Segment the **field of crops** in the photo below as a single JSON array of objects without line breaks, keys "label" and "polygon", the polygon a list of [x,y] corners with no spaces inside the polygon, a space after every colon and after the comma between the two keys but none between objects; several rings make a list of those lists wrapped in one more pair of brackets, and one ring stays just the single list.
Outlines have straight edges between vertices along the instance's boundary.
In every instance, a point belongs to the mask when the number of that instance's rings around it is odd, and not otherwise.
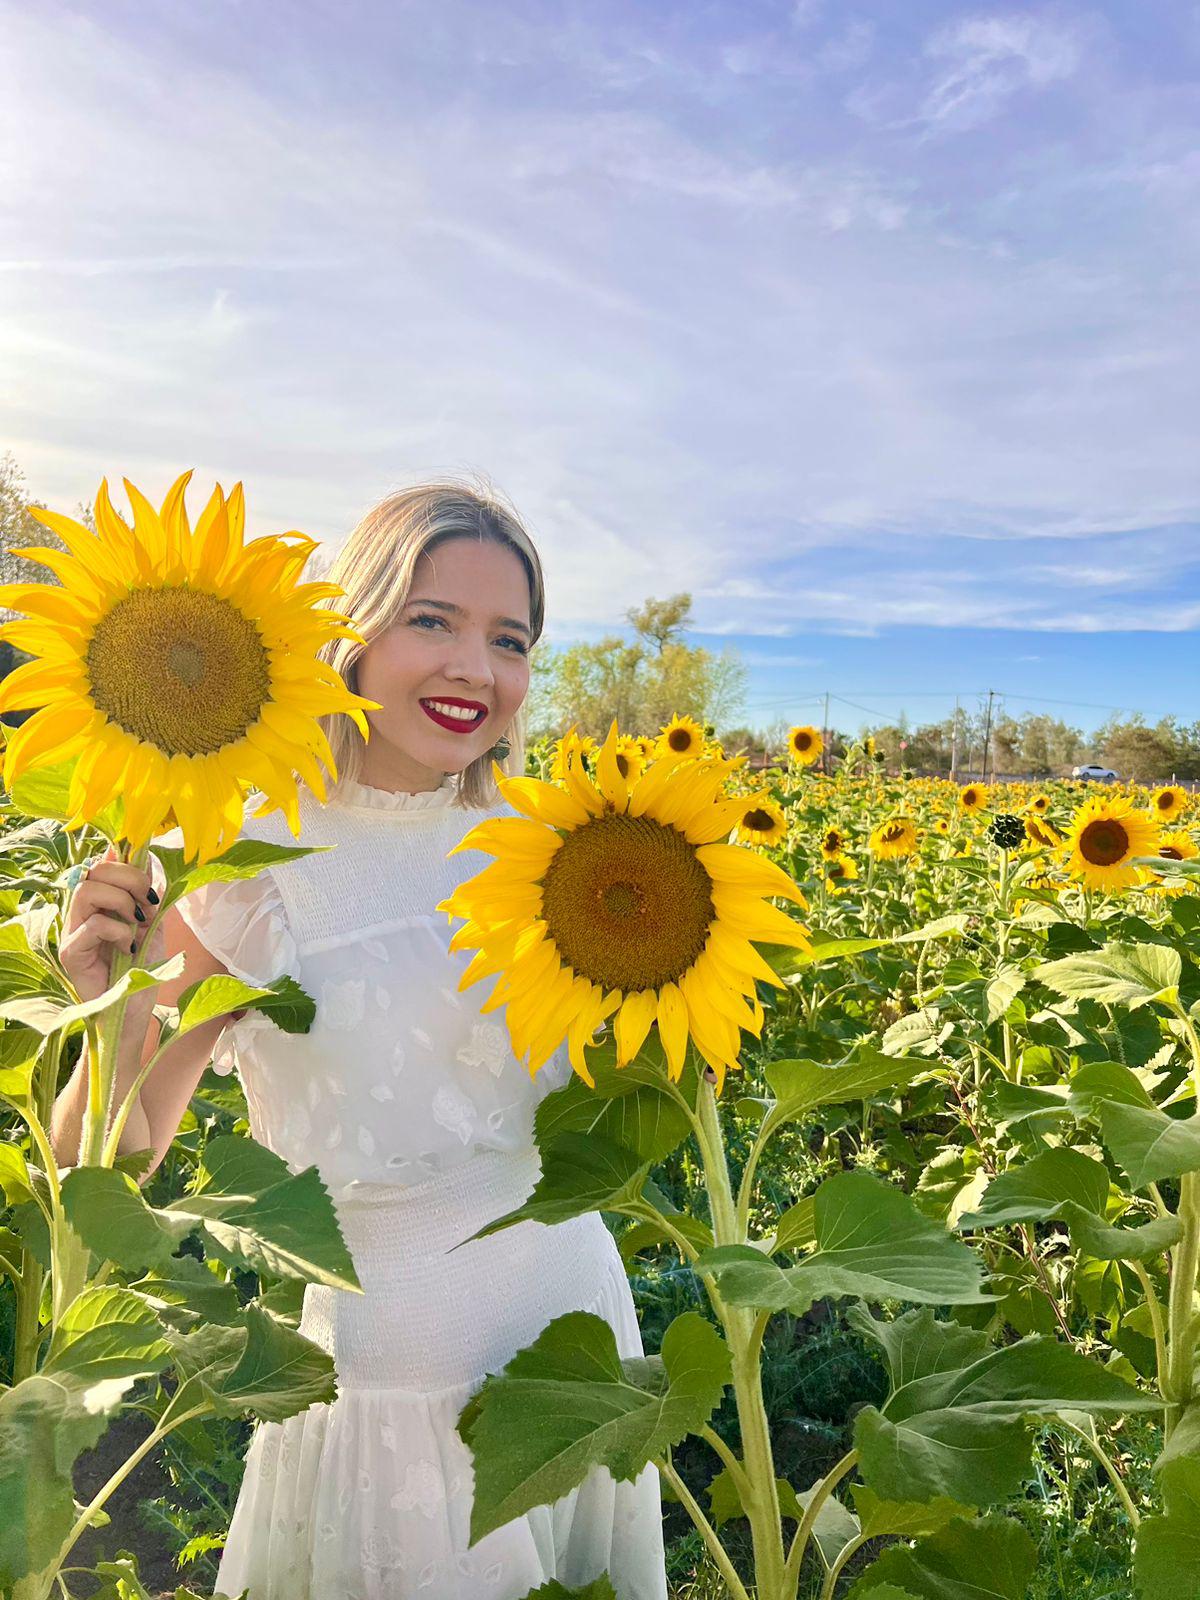
[{"label": "field of crops", "polygon": [[[738,798],[745,858],[772,862],[794,881],[793,939],[758,943],[769,967],[745,985],[753,1023],[716,1099],[704,1084],[698,1023],[684,1063],[672,1064],[667,1014],[630,1049],[619,1016],[590,1049],[591,1087],[578,1078],[549,1098],[538,1130],[547,1176],[523,1213],[546,1219],[599,1208],[617,1236],[673,1424],[656,1438],[578,1442],[587,1460],[663,1462],[670,1576],[677,1596],[858,1596],[1094,1600],[1140,1593],[1153,1600],[1200,1592],[1193,1517],[1200,1481],[1193,1371],[1200,1234],[1199,882],[1190,796],[1063,784],[995,789],[889,778],[862,745],[829,777],[815,769],[820,736],[800,728],[780,766],[753,776],[676,718],[675,780],[708,760],[724,802]],[[210,1591],[252,1417],[282,1417],[331,1394],[330,1377],[294,1333],[303,1283],[353,1277],[329,1211],[288,1190],[279,1161],[263,1151],[231,1181],[230,1148],[253,1150],[237,1081],[206,1074],[168,1158],[140,1192],[124,1170],[69,1174],[54,1202],[39,1130],[90,1019],[54,973],[55,920],[70,865],[95,850],[97,834],[62,829],[67,775],[53,768],[19,785],[7,810],[2,897],[0,1368],[6,1448],[0,1471],[0,1560],[18,1595],[43,1593],[25,1577],[66,1526],[79,1536],[48,1593],[117,1596]],[[565,794],[626,783],[667,746],[662,736],[535,748],[527,770]],[[86,1240],[77,1307],[50,1296],[64,1215]],[[522,1405],[523,1428],[505,1455],[536,1454],[537,1408],[562,1404],[551,1391]],[[513,1425],[501,1376],[481,1397],[494,1444]],[[282,1027],[307,1026],[294,993],[258,997]],[[246,1185],[275,1195],[273,1218],[235,1211]],[[57,1376],[66,1401],[32,1392]],[[732,928],[742,913],[736,897],[719,902]],[[477,1498],[492,1494],[484,1461]]]}]

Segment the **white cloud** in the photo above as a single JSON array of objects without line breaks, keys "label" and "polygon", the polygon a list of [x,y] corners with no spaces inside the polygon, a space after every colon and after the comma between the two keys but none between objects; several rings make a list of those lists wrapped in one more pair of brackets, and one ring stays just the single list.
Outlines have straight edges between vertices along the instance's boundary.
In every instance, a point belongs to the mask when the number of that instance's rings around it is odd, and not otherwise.
[{"label": "white cloud", "polygon": [[1027,88],[1040,89],[1072,77],[1080,61],[1081,40],[1075,28],[1034,13],[1004,12],[961,19],[938,30],[927,42],[926,55],[944,65],[929,88],[919,113],[920,120],[935,126],[963,129],[974,127],[992,117],[1010,97]]}]

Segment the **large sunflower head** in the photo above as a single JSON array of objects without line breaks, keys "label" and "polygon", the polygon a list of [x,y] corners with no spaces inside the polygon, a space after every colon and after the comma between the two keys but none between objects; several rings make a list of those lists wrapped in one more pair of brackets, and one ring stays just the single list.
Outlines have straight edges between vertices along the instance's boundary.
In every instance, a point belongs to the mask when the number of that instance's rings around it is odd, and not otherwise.
[{"label": "large sunflower head", "polygon": [[824,748],[822,735],[820,731],[814,727],[805,725],[794,727],[790,730],[788,738],[788,748],[791,759],[800,766],[810,766],[820,759]]},{"label": "large sunflower head", "polygon": [[879,859],[900,859],[913,855],[917,849],[917,832],[910,818],[899,814],[885,820],[874,829],[870,837],[868,847],[871,853]]},{"label": "large sunflower head", "polygon": [[787,820],[780,805],[764,793],[745,797],[746,809],[737,829],[737,838],[743,843],[755,845],[774,845],[782,841],[787,835]]},{"label": "large sunflower head", "polygon": [[1171,822],[1181,815],[1187,805],[1188,799],[1187,792],[1179,785],[1169,785],[1161,788],[1154,793],[1150,808],[1153,815],[1161,822]]},{"label": "large sunflower head", "polygon": [[1158,854],[1161,831],[1157,819],[1137,810],[1130,799],[1097,797],[1084,802],[1075,815],[1066,841],[1069,851],[1068,869],[1085,887],[1104,890],[1118,890],[1134,886],[1145,880],[1145,871],[1132,864],[1136,857]]},{"label": "large sunflower head", "polygon": [[49,568],[62,583],[3,585],[0,601],[28,616],[0,627],[0,635],[37,658],[11,672],[0,686],[0,710],[37,706],[39,711],[10,734],[3,773],[9,790],[22,773],[78,756],[70,782],[68,827],[83,825],[120,796],[123,801],[122,835],[135,850],[177,821],[186,855],[206,862],[232,842],[243,824],[245,791],[256,786],[267,798],[257,815],[281,808],[299,836],[297,773],[323,801],[326,793],[319,761],[337,781],[335,762],[317,716],[344,711],[370,737],[364,712],[379,706],[348,691],[334,669],[315,657],[320,645],[336,636],[362,641],[343,616],[313,603],[344,592],[334,583],[296,583],[315,542],[302,535],[243,541],[244,505],[240,483],[227,499],[218,485],[193,530],[183,504],[190,473],[177,480],[158,511],[127,481],[133,527],[113,509],[105,482],[95,497],[96,533],[63,515],[31,507],[32,514],[61,537],[67,551],[33,548],[16,552]]},{"label": "large sunflower head", "polygon": [[457,890],[438,908],[466,921],[452,938],[452,949],[475,949],[459,987],[500,974],[483,1010],[504,1006],[513,1049],[535,1074],[565,1036],[574,1070],[591,1085],[585,1051],[601,1021],[612,1014],[618,1065],[636,1056],[651,1026],[657,1025],[672,1078],[681,1076],[689,1037],[722,1084],[726,1070],[738,1064],[742,1029],[759,1034],[764,1017],[754,981],[780,982],[754,946],[755,940],[808,949],[807,930],[767,898],[783,897],[804,909],[805,899],[788,875],[764,857],[724,841],[745,816],[746,797],[722,798],[726,769],[718,761],[659,758],[630,783],[616,764],[618,737],[615,724],[597,756],[595,778],[575,770],[562,787],[496,772],[502,796],[521,815],[487,819],[472,829],[455,849],[482,849],[496,860]]},{"label": "large sunflower head", "polygon": [[973,815],[978,813],[986,807],[988,799],[988,787],[979,783],[969,783],[962,788],[958,797],[958,805],[961,812],[967,815]]},{"label": "large sunflower head", "polygon": [[1195,860],[1200,854],[1200,850],[1188,834],[1182,831],[1175,831],[1161,835],[1158,854],[1164,860],[1182,861]]},{"label": "large sunflower head", "polygon": [[703,728],[690,717],[675,715],[661,729],[656,753],[661,756],[670,756],[675,758],[698,757],[704,752],[705,736]]}]

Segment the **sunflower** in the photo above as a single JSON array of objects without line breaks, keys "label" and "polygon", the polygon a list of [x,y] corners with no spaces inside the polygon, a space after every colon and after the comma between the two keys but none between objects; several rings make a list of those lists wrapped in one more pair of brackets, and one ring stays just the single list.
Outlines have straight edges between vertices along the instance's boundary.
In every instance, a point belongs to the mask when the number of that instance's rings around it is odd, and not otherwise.
[{"label": "sunflower", "polygon": [[1200,854],[1200,850],[1186,832],[1177,831],[1161,835],[1158,853],[1160,857],[1167,860],[1184,861],[1196,859]]},{"label": "sunflower", "polygon": [[702,754],[705,744],[704,729],[691,718],[676,714],[667,724],[662,726],[655,753],[660,756],[671,755],[677,757],[696,757]]},{"label": "sunflower", "polygon": [[951,831],[951,826],[949,820],[944,817],[939,817],[934,824],[934,828],[937,833],[942,836],[948,836]]},{"label": "sunflower", "polygon": [[348,691],[336,671],[314,655],[323,642],[338,636],[364,642],[345,617],[312,603],[345,592],[332,583],[296,584],[315,541],[298,534],[296,546],[268,536],[244,545],[244,501],[240,483],[227,499],[218,485],[193,531],[183,505],[190,472],[174,483],[159,512],[126,480],[134,527],[115,512],[103,481],[95,499],[96,534],[66,516],[32,507],[30,513],[60,536],[68,550],[32,548],[16,552],[51,569],[62,584],[5,584],[0,601],[32,617],[5,624],[0,635],[38,658],[15,669],[0,686],[0,711],[35,706],[42,708],[9,735],[3,778],[9,790],[23,773],[78,757],[70,782],[68,827],[81,826],[121,795],[124,805],[122,835],[136,851],[177,820],[187,857],[204,864],[236,838],[244,818],[244,791],[255,785],[267,798],[255,815],[282,808],[294,835],[300,836],[296,771],[323,802],[326,792],[319,762],[337,779],[335,763],[317,715],[348,713],[368,739],[365,711],[381,707]]},{"label": "sunflower", "polygon": [[835,826],[828,826],[822,835],[820,846],[821,856],[827,861],[837,860],[842,854],[847,842],[846,835]]},{"label": "sunflower", "polygon": [[619,739],[616,752],[616,762],[622,777],[631,782],[639,776],[645,765],[646,759],[640,741],[629,735]]},{"label": "sunflower", "polygon": [[475,949],[459,988],[499,974],[483,1011],[504,1007],[513,1050],[534,1075],[566,1036],[573,1070],[592,1086],[585,1053],[599,1024],[612,1013],[618,1066],[633,1059],[656,1022],[672,1079],[681,1077],[689,1036],[722,1085],[726,1070],[738,1065],[742,1029],[759,1035],[765,1014],[755,991],[755,979],[782,986],[753,941],[810,949],[806,929],[765,897],[785,897],[803,909],[808,902],[786,873],[758,853],[724,842],[745,813],[746,798],[719,798],[726,774],[719,762],[658,759],[632,784],[619,774],[615,723],[597,757],[595,782],[577,771],[563,787],[494,772],[503,797],[521,816],[485,819],[470,831],[455,850],[482,849],[497,859],[438,906],[466,923],[451,939],[451,949]]},{"label": "sunflower", "polygon": [[833,894],[844,892],[848,884],[859,877],[858,869],[853,860],[846,855],[840,855],[826,863],[824,883],[826,890]]},{"label": "sunflower", "polygon": [[737,828],[737,837],[742,843],[757,845],[772,845],[781,841],[787,835],[787,822],[782,808],[771,798],[762,794],[747,796],[746,810]]},{"label": "sunflower", "polygon": [[1156,791],[1151,800],[1151,813],[1162,822],[1172,822],[1186,809],[1188,798],[1187,793],[1182,787],[1175,785],[1168,785]]},{"label": "sunflower", "polygon": [[1024,820],[1025,831],[1028,842],[1038,849],[1054,849],[1063,843],[1062,835],[1048,822],[1030,813]]},{"label": "sunflower", "polygon": [[1049,811],[1051,804],[1051,798],[1044,793],[1039,793],[1033,797],[1029,803],[1029,810],[1036,815],[1043,816]]},{"label": "sunflower", "polygon": [[1117,890],[1137,885],[1145,879],[1143,870],[1131,864],[1135,857],[1157,855],[1160,842],[1158,822],[1155,818],[1137,810],[1130,799],[1098,797],[1084,802],[1075,815],[1067,839],[1069,853],[1068,870],[1088,888]]},{"label": "sunflower", "polygon": [[958,796],[958,807],[963,814],[973,815],[981,811],[986,807],[988,799],[988,787],[982,784],[972,783],[963,787]]},{"label": "sunflower", "polygon": [[873,855],[880,859],[901,859],[912,855],[917,850],[917,833],[911,819],[903,815],[895,815],[877,826],[870,836],[868,848]]},{"label": "sunflower", "polygon": [[822,734],[813,726],[798,726],[791,728],[788,739],[788,746],[791,759],[799,765],[808,767],[820,759],[824,748]]}]

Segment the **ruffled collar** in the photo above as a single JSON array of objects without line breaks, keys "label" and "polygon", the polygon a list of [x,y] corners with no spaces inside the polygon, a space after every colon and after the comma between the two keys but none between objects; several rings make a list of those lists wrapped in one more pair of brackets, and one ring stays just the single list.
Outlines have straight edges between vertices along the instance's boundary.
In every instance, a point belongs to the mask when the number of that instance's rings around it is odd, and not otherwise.
[{"label": "ruffled collar", "polygon": [[367,809],[400,813],[413,813],[445,809],[454,799],[458,789],[452,775],[446,775],[438,789],[416,793],[386,790],[363,784],[344,775],[330,790],[327,804],[356,809]]}]

